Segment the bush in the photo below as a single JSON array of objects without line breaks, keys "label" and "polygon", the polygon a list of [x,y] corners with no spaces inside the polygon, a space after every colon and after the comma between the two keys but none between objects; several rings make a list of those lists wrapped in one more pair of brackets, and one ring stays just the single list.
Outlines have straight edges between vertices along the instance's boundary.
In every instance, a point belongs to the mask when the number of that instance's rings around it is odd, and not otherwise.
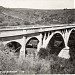
[{"label": "bush", "polygon": [[16,58],[15,57],[11,55],[11,52],[7,53],[9,52],[5,52],[5,48],[2,42],[0,40],[0,71],[14,71],[12,70],[16,71],[14,70],[19,70],[16,62]]},{"label": "bush", "polygon": [[31,23],[27,21],[24,21],[24,25],[31,25]]},{"label": "bush", "polygon": [[38,53],[39,58],[44,58],[45,59],[48,55],[48,50],[44,49],[46,48],[41,48],[39,52]]},{"label": "bush", "polygon": [[12,71],[18,70],[16,62],[14,58],[15,57],[10,58],[10,55],[7,55],[1,51],[0,52],[0,68],[1,66],[0,70],[3,71],[10,71],[14,70]]},{"label": "bush", "polygon": [[35,63],[33,67],[34,70],[36,74],[50,74],[51,73],[50,62],[44,59],[39,60],[34,62]]},{"label": "bush", "polygon": [[20,66],[21,70],[24,71],[25,74],[50,74],[51,73],[50,62],[48,60],[42,59],[41,60],[38,58],[34,58],[36,59],[31,62],[31,60],[24,60],[22,64]]}]

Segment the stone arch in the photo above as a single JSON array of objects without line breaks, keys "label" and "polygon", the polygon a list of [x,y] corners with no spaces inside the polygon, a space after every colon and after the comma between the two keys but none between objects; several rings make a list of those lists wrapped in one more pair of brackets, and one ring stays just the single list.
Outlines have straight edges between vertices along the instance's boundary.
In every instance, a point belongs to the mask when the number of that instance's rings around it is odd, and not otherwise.
[{"label": "stone arch", "polygon": [[20,50],[22,46],[19,42],[15,41],[11,41],[7,43],[6,42],[5,48],[5,52],[10,54],[10,53],[14,55],[15,56],[19,57],[20,53]]},{"label": "stone arch", "polygon": [[52,33],[49,38],[49,41],[47,41],[47,46],[46,47],[49,51],[50,49],[50,54],[54,54],[58,55],[60,52],[65,46],[64,40],[63,36],[61,32],[57,31],[57,32]]}]

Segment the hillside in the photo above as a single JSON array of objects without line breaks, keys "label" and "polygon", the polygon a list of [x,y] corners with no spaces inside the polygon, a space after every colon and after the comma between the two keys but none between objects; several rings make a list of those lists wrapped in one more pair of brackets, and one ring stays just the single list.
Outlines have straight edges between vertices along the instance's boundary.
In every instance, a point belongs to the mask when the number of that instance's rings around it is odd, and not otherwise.
[{"label": "hillside", "polygon": [[75,10],[73,9],[67,9],[53,10],[46,10],[32,9],[17,8],[5,8],[1,6],[0,9],[0,25],[7,25],[11,26],[15,25],[13,26],[18,25],[36,25],[36,24],[40,25],[44,25],[57,24],[63,24],[66,23],[64,24],[70,23],[74,23],[75,21]]}]

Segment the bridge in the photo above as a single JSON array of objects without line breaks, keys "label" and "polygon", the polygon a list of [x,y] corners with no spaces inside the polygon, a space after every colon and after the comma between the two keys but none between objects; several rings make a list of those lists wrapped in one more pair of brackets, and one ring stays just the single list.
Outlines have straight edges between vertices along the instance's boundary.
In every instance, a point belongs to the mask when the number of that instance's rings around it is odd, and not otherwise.
[{"label": "bridge", "polygon": [[39,52],[40,48],[47,48],[49,49],[51,44],[54,44],[50,41],[52,40],[56,40],[55,44],[56,43],[59,41],[62,42],[60,46],[60,50],[61,49],[58,54],[58,56],[64,57],[67,58],[69,57],[66,57],[62,54],[63,52],[68,55],[69,51],[69,49],[68,42],[72,33],[75,29],[75,24],[63,24],[55,25],[51,24],[50,26],[48,25],[43,25],[29,26],[28,27],[24,26],[12,26],[8,27],[10,26],[5,27],[1,27],[0,30],[0,40],[4,45],[5,46],[10,43],[12,43],[16,45],[16,43],[18,43],[17,45],[20,47],[16,47],[20,49],[19,54],[19,58],[24,59],[25,59],[26,52],[25,54],[26,50],[26,46],[28,42],[32,39],[36,40],[34,39],[38,40],[37,48],[37,52]]}]

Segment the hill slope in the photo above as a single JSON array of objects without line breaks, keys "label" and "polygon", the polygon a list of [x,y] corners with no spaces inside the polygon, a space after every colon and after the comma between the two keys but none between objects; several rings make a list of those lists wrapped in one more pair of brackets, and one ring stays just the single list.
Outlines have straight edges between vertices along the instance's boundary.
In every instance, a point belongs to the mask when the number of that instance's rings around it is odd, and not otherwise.
[{"label": "hill slope", "polygon": [[75,10],[73,9],[69,9],[55,10],[40,10],[36,9],[38,10],[34,9],[30,9],[18,8],[8,8],[0,7],[0,25],[5,25],[3,24],[11,26],[9,25],[36,25],[37,24],[42,25],[43,23],[43,25],[58,24],[70,23],[74,23],[75,21]]}]

